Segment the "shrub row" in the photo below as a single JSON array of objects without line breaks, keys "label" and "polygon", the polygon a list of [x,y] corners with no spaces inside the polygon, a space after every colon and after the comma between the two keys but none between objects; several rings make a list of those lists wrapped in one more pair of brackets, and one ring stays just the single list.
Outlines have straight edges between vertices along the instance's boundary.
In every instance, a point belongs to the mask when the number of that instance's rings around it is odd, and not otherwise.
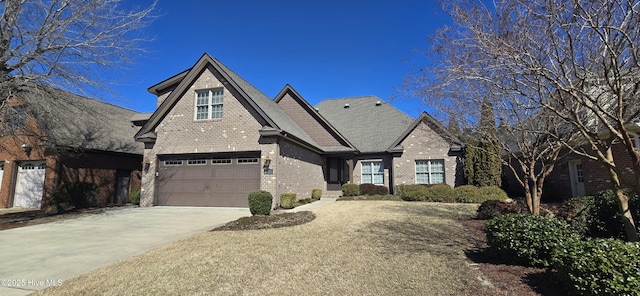
[{"label": "shrub row", "polygon": [[488,221],[485,230],[490,249],[506,262],[528,266],[553,267],[559,277],[566,286],[569,292],[574,295],[640,295],[640,247],[640,243],[630,243],[612,239],[583,239],[569,224],[563,220],[547,216],[538,216],[526,214],[505,214]]},{"label": "shrub row", "polygon": [[389,194],[389,191],[388,187],[382,185],[368,184],[361,184],[359,185],[360,195],[385,195]]},{"label": "shrub row", "polygon": [[361,185],[349,183],[342,186],[342,190],[343,196],[348,196],[371,195],[386,195],[390,193],[388,187],[382,185],[368,184],[359,184]]},{"label": "shrub row", "polygon": [[396,195],[400,196],[403,200],[410,201],[454,202],[465,203],[480,203],[487,200],[497,200],[504,201],[509,197],[503,190],[496,186],[477,187],[470,185],[461,186],[453,188],[446,184],[423,185],[421,184],[402,184],[394,187]]}]

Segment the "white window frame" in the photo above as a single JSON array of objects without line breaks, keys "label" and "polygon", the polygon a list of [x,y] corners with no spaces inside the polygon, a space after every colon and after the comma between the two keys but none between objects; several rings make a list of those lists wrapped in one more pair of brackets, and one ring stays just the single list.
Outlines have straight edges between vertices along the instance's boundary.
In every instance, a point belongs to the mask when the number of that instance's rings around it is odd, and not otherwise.
[{"label": "white window frame", "polygon": [[168,160],[164,160],[164,166],[182,166],[183,164],[183,160],[181,159],[166,159]]},{"label": "white window frame", "polygon": [[[216,88],[213,89],[196,90],[195,94],[194,105],[194,120],[198,121],[202,120],[221,119],[223,116],[224,92],[224,88]],[[199,107],[203,108],[205,112],[198,112]],[[199,119],[199,114],[205,116]]]},{"label": "white window frame", "polygon": [[211,162],[214,165],[225,165],[230,164],[232,163],[232,159],[228,158],[215,158],[217,159],[212,159]]},{"label": "white window frame", "polygon": [[238,164],[254,164],[258,163],[258,158],[238,158],[237,161]]},{"label": "white window frame", "polygon": [[[366,161],[361,163],[361,181],[363,184],[367,184],[384,185],[384,162],[382,161]],[[374,169],[374,164],[379,164],[380,166],[379,171],[375,172]],[[370,177],[371,182],[370,183],[366,182],[364,182],[365,178],[365,176]],[[365,173],[365,167],[369,167],[369,173]],[[376,182],[376,176],[379,176],[379,179],[381,179],[381,182]]]},{"label": "white window frame", "polygon": [[203,158],[198,158],[200,159],[191,159],[187,160],[187,165],[191,166],[196,165],[207,165],[207,159]]},{"label": "white window frame", "polygon": [[[415,174],[415,183],[418,184],[446,184],[446,170],[445,163],[444,159],[417,159],[414,164]],[[432,165],[435,162],[442,162],[442,171],[437,171],[437,172],[433,170]],[[442,173],[442,183],[438,182],[439,183],[434,183],[433,178],[433,174],[439,174]],[[426,166],[427,170],[425,171],[418,171],[419,165],[418,167],[418,162],[426,162]],[[421,174],[426,174],[427,178],[426,177],[427,183],[419,182],[421,178],[417,177]]]}]

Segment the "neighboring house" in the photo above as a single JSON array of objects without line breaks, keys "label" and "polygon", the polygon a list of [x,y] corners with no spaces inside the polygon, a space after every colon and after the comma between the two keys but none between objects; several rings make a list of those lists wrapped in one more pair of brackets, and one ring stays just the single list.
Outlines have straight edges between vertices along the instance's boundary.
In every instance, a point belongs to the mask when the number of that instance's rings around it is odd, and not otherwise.
[{"label": "neighboring house", "polygon": [[4,107],[1,116],[3,122],[0,135],[0,208],[16,207],[31,208],[46,207],[56,186],[63,183],[76,182],[91,182],[98,186],[96,201],[100,205],[125,203],[129,201],[129,193],[132,188],[139,188],[142,157],[142,148],[132,140],[136,130],[132,126],[130,120],[137,112],[56,89],[29,84],[10,98]]},{"label": "neighboring house", "polygon": [[269,98],[216,59],[205,53],[193,67],[150,87],[149,91],[158,96],[158,108],[146,121],[142,116],[133,122],[141,127],[135,138],[145,144],[141,202],[142,206],[165,205],[246,207],[248,193],[259,189],[271,192],[274,197],[274,206],[279,203],[279,195],[283,193],[296,193],[299,198],[310,197],[312,189],[322,189],[324,196],[340,196],[342,183],[374,183],[392,188],[396,184],[445,183],[454,186],[461,183],[459,164],[462,147],[459,140],[427,113],[414,120],[376,97],[367,97],[327,100],[313,107],[288,84],[274,99]]},{"label": "neighboring house", "polygon": [[[543,191],[545,197],[556,199],[560,199],[588,195],[593,195],[600,191],[611,189],[610,173],[607,167],[600,161],[595,160],[565,150],[564,156],[558,160],[552,172],[546,179]],[[616,166],[616,170],[622,186],[630,188],[635,185],[634,173],[632,167],[632,160],[624,146],[620,143],[612,145],[612,152]],[[640,147],[640,138],[638,132],[640,132],[640,126],[630,127],[629,131],[636,132],[631,134],[635,141],[635,147]],[[587,152],[590,148],[584,147]]]}]

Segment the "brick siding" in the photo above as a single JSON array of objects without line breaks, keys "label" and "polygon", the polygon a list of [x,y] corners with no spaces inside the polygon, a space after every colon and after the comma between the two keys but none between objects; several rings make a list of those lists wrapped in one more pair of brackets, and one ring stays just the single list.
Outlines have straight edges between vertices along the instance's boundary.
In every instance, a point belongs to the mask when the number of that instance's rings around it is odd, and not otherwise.
[{"label": "brick siding", "polygon": [[424,123],[420,123],[400,144],[404,149],[404,153],[399,157],[393,159],[393,168],[395,181],[394,185],[403,184],[415,184],[415,160],[436,160],[440,159],[444,160],[445,172],[445,183],[453,187],[463,184],[459,172],[459,156],[455,155],[450,155],[450,144],[443,138]]}]

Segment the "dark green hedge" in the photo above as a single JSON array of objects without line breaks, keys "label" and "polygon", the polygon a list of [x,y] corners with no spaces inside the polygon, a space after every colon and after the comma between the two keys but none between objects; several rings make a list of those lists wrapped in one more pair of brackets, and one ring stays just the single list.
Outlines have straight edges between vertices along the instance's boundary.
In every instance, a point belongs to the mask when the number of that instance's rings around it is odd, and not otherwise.
[{"label": "dark green hedge", "polygon": [[632,243],[611,239],[592,239],[587,240],[574,240],[555,248],[552,254],[554,259],[554,266],[560,278],[566,285],[570,293],[574,295],[640,295],[640,243]]},{"label": "dark green hedge", "polygon": [[55,205],[58,205],[66,203],[78,208],[96,207],[97,205],[96,197],[98,188],[96,184],[88,182],[71,182],[69,183],[62,183],[54,189],[52,196],[51,203]]},{"label": "dark green hedge", "polygon": [[272,202],[273,198],[270,192],[265,191],[261,190],[250,192],[248,198],[249,208],[252,215],[270,215],[271,208],[272,206]]},{"label": "dark green hedge", "polygon": [[487,237],[487,242],[491,250],[501,257],[506,263],[510,263],[528,266],[547,267],[551,265],[552,261],[552,252],[555,248],[563,246],[568,240],[577,239],[579,235],[564,221],[550,217],[526,214],[506,214],[493,218],[487,222],[485,230]]},{"label": "dark green hedge", "polygon": [[368,184],[361,184],[359,185],[360,195],[385,195],[389,194],[389,191],[388,187],[382,185]]}]

